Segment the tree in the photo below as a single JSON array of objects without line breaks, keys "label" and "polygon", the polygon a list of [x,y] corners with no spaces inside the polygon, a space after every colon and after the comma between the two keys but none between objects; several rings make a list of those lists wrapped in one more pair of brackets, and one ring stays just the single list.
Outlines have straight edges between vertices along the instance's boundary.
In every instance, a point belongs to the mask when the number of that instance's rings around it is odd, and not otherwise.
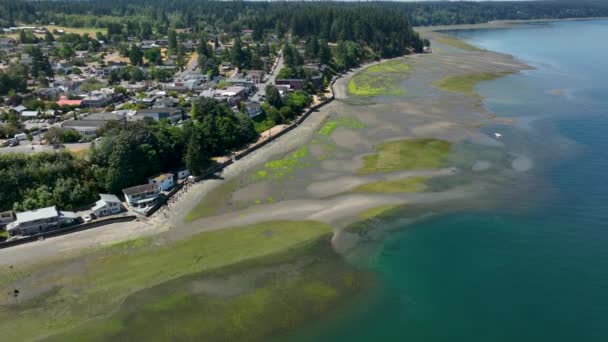
[{"label": "tree", "polygon": [[205,169],[209,165],[210,157],[206,150],[203,146],[203,140],[204,140],[202,132],[200,128],[194,125],[191,129],[190,137],[189,137],[184,158],[184,162],[187,168],[193,175],[197,176],[201,174]]},{"label": "tree", "polygon": [[230,56],[232,64],[237,67],[241,68],[245,66],[247,62],[246,58],[246,54],[244,53],[243,48],[242,42],[240,36],[237,35],[234,40],[233,48],[231,50],[231,54]]},{"label": "tree", "polygon": [[54,42],[55,40],[55,39],[52,33],[48,31],[46,31],[44,39],[45,43],[50,44]]},{"label": "tree", "polygon": [[180,70],[180,71],[183,70],[183,69],[186,64],[184,47],[183,44],[179,43],[177,48],[176,65]]},{"label": "tree", "polygon": [[319,63],[322,64],[327,65],[331,63],[331,51],[326,40],[321,40],[319,44],[319,53],[318,51]]},{"label": "tree", "polygon": [[160,48],[151,48],[144,51],[144,56],[148,62],[154,65],[162,65],[162,57]]},{"label": "tree", "polygon": [[169,54],[175,54],[177,51],[177,38],[176,33],[174,29],[170,29],[168,32],[168,50]]},{"label": "tree", "polygon": [[268,85],[265,91],[266,101],[272,106],[279,108],[282,106],[282,101],[280,93],[276,87],[276,86],[272,85]]},{"label": "tree", "polygon": [[131,44],[131,49],[129,53],[129,58],[132,65],[137,66],[143,65],[143,52],[139,47],[134,44]]}]

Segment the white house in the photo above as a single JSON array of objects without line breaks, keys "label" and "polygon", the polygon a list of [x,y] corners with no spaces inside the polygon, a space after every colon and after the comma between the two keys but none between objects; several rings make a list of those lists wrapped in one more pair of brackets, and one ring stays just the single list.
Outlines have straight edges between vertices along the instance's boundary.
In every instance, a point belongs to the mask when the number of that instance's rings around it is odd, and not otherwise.
[{"label": "white house", "polygon": [[121,202],[117,196],[110,194],[100,194],[100,200],[97,201],[95,205],[92,209],[92,211],[97,217],[101,217],[114,214],[120,213],[121,209]]},{"label": "white house", "polygon": [[186,178],[190,176],[190,174],[189,170],[186,169],[178,171],[178,179],[182,179]]},{"label": "white house", "polygon": [[171,173],[165,173],[152,178],[149,178],[149,184],[155,184],[159,186],[162,191],[169,191],[174,185],[174,175]]},{"label": "white house", "polygon": [[156,184],[145,184],[141,185],[135,186],[128,188],[122,190],[124,194],[127,202],[130,207],[134,208],[144,208],[152,206],[156,203],[161,191],[159,186]]},{"label": "white house", "polygon": [[24,235],[24,236],[37,234],[59,228],[77,222],[78,217],[74,212],[58,211],[55,206],[37,209],[16,214],[16,220],[5,227],[11,236]]}]

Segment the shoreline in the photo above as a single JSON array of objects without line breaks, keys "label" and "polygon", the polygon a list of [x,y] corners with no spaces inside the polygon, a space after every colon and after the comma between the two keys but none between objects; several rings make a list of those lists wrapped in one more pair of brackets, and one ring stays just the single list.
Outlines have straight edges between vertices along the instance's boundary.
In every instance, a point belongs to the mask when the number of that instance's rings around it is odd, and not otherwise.
[{"label": "shoreline", "polygon": [[[94,256],[104,258],[104,247],[122,240],[135,247],[127,259],[138,258],[137,251],[180,246],[194,237],[201,239],[201,235],[209,233],[216,234],[254,225],[280,221],[296,224],[306,221],[313,221],[331,227],[333,249],[343,256],[366,238],[343,229],[355,223],[368,220],[359,214],[374,208],[410,204],[414,206],[431,206],[474,198],[484,191],[484,183],[458,184],[446,190],[430,192],[393,194],[351,193],[353,184],[363,184],[371,179],[349,179],[343,175],[358,177],[354,172],[362,156],[374,151],[374,146],[385,141],[419,138],[432,138],[455,142],[469,140],[490,147],[494,142],[477,126],[497,123],[497,117],[491,117],[475,97],[441,91],[429,83],[439,78],[471,72],[511,70],[517,72],[527,67],[510,56],[487,51],[471,52],[448,52],[434,54],[397,57],[413,67],[414,72],[400,84],[408,89],[408,94],[360,106],[348,105],[347,84],[352,77],[372,65],[387,61],[371,62],[347,73],[337,80],[333,89],[336,99],[310,115],[300,126],[225,168],[218,179],[206,180],[191,187],[173,207],[166,220],[158,214],[138,222],[101,228],[106,235],[99,236],[100,228],[7,249],[0,251],[0,264],[18,265],[20,274],[17,279],[32,282],[22,288],[24,293],[40,291],[39,294],[52,296],[54,282],[62,282],[46,272],[33,267],[58,266],[70,276],[93,267],[85,263]],[[308,171],[310,184],[301,192],[301,198],[287,196],[275,203],[267,203],[199,219],[185,224],[184,218],[202,198],[216,188],[251,171],[274,158],[282,156],[310,142],[326,119],[337,114],[364,121],[366,132],[353,132],[346,129],[336,130],[334,138],[337,146],[348,146],[354,141],[361,145],[350,153],[354,156],[344,168],[344,159],[323,162],[315,169]],[[424,176],[448,178],[454,176],[450,169],[406,171],[373,175],[379,179],[399,179],[403,177]],[[166,282],[157,283],[151,281],[135,285],[114,301],[122,302],[128,296]],[[244,254],[240,262],[252,261]],[[58,285],[73,291],[68,284]],[[327,170],[327,166],[342,168]],[[77,261],[82,255],[86,261]],[[178,279],[169,275],[169,281]],[[161,272],[172,272],[161,268]]]},{"label": "shoreline", "polygon": [[521,24],[536,23],[566,22],[575,21],[585,21],[608,20],[608,17],[587,17],[583,18],[574,18],[552,19],[540,19],[518,20],[498,20],[485,23],[469,24],[444,25],[430,26],[422,26],[414,27],[415,30],[419,32],[436,32],[454,30],[481,29],[491,29],[512,28]]}]

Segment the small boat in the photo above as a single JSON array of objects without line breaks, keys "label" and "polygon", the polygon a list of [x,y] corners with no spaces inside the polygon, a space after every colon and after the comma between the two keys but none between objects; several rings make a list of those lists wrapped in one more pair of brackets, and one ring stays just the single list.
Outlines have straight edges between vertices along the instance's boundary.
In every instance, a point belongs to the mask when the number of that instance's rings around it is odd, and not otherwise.
[{"label": "small boat", "polygon": [[502,134],[496,132],[495,131],[494,136],[498,139],[502,138]]}]

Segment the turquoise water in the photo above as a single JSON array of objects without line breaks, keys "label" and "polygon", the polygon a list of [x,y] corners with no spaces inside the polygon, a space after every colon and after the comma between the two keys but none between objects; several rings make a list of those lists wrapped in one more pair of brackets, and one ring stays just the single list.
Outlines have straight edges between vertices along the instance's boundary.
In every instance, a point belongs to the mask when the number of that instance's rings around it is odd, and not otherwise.
[{"label": "turquoise water", "polygon": [[514,128],[496,126],[487,129],[504,131],[506,145],[511,149],[530,156],[535,162],[533,182],[518,188],[519,194],[494,211],[454,213],[433,218],[404,229],[385,243],[371,266],[383,281],[385,289],[380,297],[355,309],[356,313],[341,314],[313,328],[305,340],[343,341],[608,341],[608,153],[608,43],[608,21],[590,21],[526,25],[512,29],[463,31],[456,33],[462,38],[487,49],[511,54],[537,68],[478,86],[489,109],[501,115],[517,118],[518,126]]}]

